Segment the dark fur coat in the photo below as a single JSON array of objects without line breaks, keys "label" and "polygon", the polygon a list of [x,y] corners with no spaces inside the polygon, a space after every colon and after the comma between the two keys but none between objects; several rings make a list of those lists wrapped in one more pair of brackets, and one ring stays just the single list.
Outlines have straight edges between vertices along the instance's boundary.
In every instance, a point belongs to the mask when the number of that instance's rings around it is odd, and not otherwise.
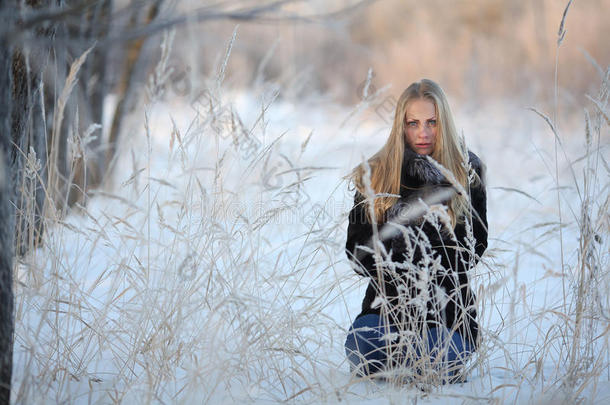
[{"label": "dark fur coat", "polygon": [[354,205],[349,215],[346,249],[347,255],[357,273],[371,279],[362,304],[362,311],[359,316],[372,313],[387,315],[391,323],[402,326],[403,331],[420,332],[424,322],[429,328],[444,324],[450,330],[457,331],[476,348],[478,341],[478,325],[476,320],[475,297],[469,285],[468,271],[476,265],[487,246],[486,196],[482,163],[474,153],[469,152],[469,186],[465,191],[470,194],[470,207],[467,218],[462,218],[453,229],[440,209],[457,191],[425,156],[419,155],[407,147],[404,154],[401,175],[400,199],[377,222],[377,234],[366,215],[367,205],[364,197],[356,190]]}]

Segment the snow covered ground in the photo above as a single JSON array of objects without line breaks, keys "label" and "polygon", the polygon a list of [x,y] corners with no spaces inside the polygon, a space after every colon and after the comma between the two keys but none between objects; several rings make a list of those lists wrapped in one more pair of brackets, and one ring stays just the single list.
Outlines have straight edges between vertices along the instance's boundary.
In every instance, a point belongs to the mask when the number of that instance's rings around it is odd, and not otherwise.
[{"label": "snow covered ground", "polygon": [[[583,159],[568,165],[585,154],[584,120],[562,123],[558,167],[559,181],[555,182],[554,136],[543,119],[519,104],[507,102],[452,108],[469,146],[487,165],[490,247],[472,280],[480,302],[483,343],[467,383],[441,387],[425,392],[415,388],[351,379],[342,344],[348,327],[358,313],[366,282],[351,271],[344,253],[347,214],[354,200],[343,175],[382,146],[390,130],[388,120],[374,111],[382,99],[357,112],[317,98],[295,103],[254,92],[225,94],[222,104],[189,103],[180,98],[153,104],[134,116],[111,186],[48,230],[44,246],[19,264],[16,289],[15,396],[18,403],[276,403],[286,401],[300,403],[544,403],[573,401],[572,392],[586,403],[610,402],[608,334],[599,322],[585,323],[574,357],[591,376],[580,374],[564,389],[574,334],[574,301],[581,199],[574,183],[574,172],[582,196]],[[608,222],[594,250],[604,254],[593,288],[601,313],[608,310]],[[598,211],[608,197],[608,171],[597,158],[596,197],[589,208],[594,218],[608,218]],[[608,127],[601,136],[602,155],[607,159]]]}]

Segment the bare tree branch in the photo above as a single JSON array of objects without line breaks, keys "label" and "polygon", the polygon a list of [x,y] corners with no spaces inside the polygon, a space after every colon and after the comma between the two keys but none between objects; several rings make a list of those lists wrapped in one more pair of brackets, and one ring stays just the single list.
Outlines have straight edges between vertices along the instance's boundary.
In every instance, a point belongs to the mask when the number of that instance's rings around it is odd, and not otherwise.
[{"label": "bare tree branch", "polygon": [[[107,25],[108,36],[97,43],[97,47],[104,47],[115,44],[120,41],[129,41],[153,35],[161,31],[189,23],[198,23],[217,20],[230,20],[240,22],[247,21],[257,23],[321,23],[339,18],[343,18],[377,1],[378,0],[360,0],[355,3],[328,13],[304,14],[293,12],[283,12],[284,6],[291,4],[302,2],[302,0],[277,0],[263,5],[249,6],[233,10],[217,8],[224,3],[233,4],[233,2],[222,2],[202,7],[187,14],[164,19],[159,19],[151,24],[137,26],[131,29],[116,29],[113,22],[117,16],[129,12],[129,8],[138,8],[150,2],[135,2],[115,12],[105,21],[101,21],[97,23]],[[60,20],[66,25],[78,24],[79,13],[97,4],[101,0],[86,0],[67,10],[48,10],[28,13],[16,29],[10,32],[0,26],[0,37],[5,37],[12,41],[22,41],[25,32],[38,26]],[[53,40],[74,40],[74,38],[63,38],[58,33]]]}]

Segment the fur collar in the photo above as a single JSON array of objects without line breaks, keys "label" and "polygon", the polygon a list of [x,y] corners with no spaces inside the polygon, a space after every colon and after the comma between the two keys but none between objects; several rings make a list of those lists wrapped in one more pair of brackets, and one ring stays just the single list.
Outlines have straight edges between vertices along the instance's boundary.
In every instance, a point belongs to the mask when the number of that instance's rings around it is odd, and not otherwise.
[{"label": "fur collar", "polygon": [[446,181],[444,177],[438,169],[431,163],[427,159],[425,155],[419,155],[406,145],[404,152],[401,173],[401,184],[410,187],[420,187],[424,185],[437,185]]},{"label": "fur collar", "polygon": [[[406,145],[403,157],[401,172],[401,184],[408,188],[419,188],[425,186],[444,185],[448,185],[448,181],[444,176],[433,164],[429,162],[426,156],[418,154]],[[470,151],[468,151],[470,167],[472,167],[483,183],[484,179],[483,172],[483,164],[477,155]]]}]

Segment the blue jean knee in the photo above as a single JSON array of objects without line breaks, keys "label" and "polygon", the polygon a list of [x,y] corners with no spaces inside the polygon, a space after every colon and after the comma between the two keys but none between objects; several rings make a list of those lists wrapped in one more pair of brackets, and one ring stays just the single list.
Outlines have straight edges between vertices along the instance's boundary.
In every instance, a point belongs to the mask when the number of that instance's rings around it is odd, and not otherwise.
[{"label": "blue jean knee", "polygon": [[[445,367],[449,370],[449,376],[453,376],[456,370],[463,365],[474,351],[470,342],[463,337],[460,333],[448,331],[446,327],[434,327],[428,329],[427,336],[427,348],[432,361]],[[443,356],[443,359],[438,359],[439,354]]]},{"label": "blue jean knee", "polygon": [[345,345],[346,354],[352,369],[356,369],[359,375],[369,375],[383,370],[387,361],[387,347],[389,342],[387,338],[387,334],[397,332],[396,328],[392,326],[388,327],[382,322],[380,316],[375,314],[368,314],[357,318],[353,323],[348,333]]}]

